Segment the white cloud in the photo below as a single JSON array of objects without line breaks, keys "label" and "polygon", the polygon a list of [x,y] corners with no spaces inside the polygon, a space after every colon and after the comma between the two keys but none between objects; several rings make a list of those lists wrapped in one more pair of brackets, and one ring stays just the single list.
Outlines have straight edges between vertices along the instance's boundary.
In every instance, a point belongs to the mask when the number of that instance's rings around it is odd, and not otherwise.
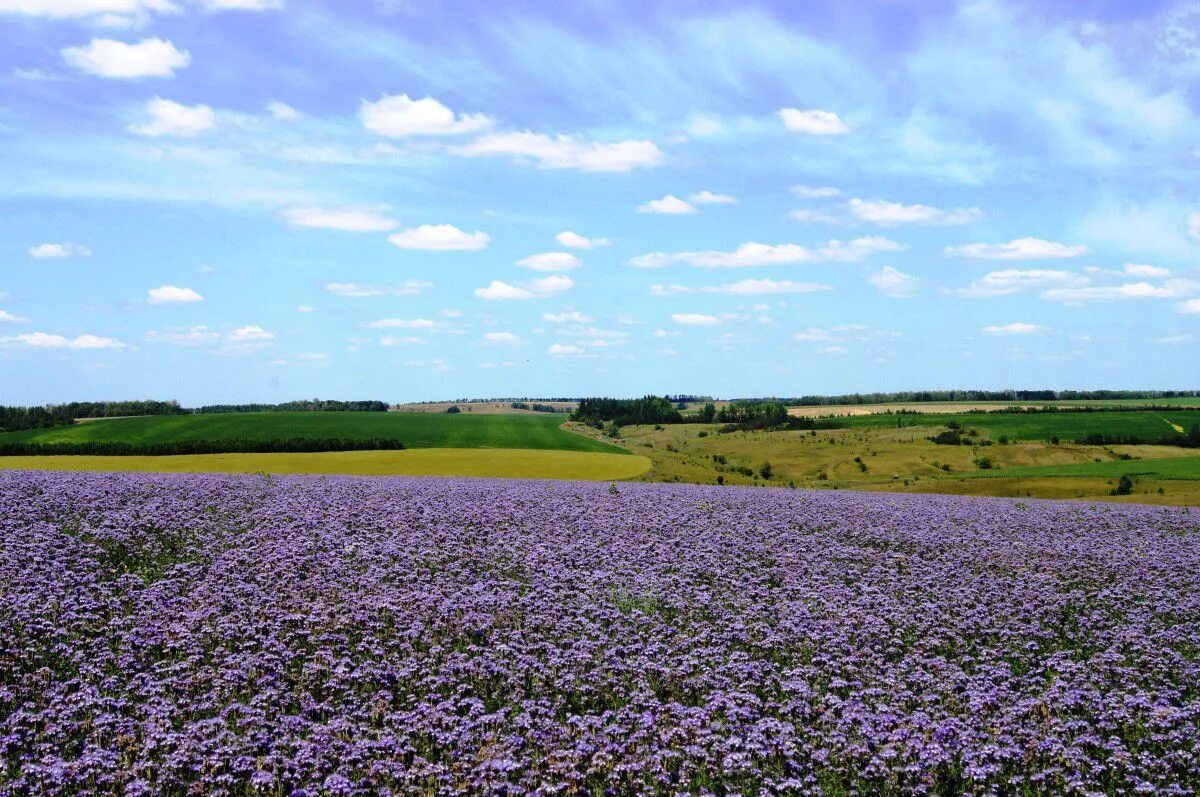
[{"label": "white cloud", "polygon": [[1188,234],[1193,240],[1200,241],[1200,211],[1192,212],[1187,218],[1187,222]]},{"label": "white cloud", "polygon": [[1171,270],[1153,265],[1144,264],[1126,263],[1123,268],[1123,273],[1127,275],[1146,278],[1165,278],[1171,276]]},{"label": "white cloud", "polygon": [[285,122],[292,122],[297,121],[302,117],[301,113],[291,106],[281,101],[273,100],[267,104],[266,108],[268,112],[275,120]]},{"label": "white cloud", "polygon": [[487,332],[482,336],[485,343],[500,345],[516,345],[523,342],[519,336],[511,332]]},{"label": "white cloud", "polygon": [[497,280],[493,280],[487,287],[474,289],[474,295],[482,299],[492,301],[533,299],[535,295],[532,291]]},{"label": "white cloud", "polygon": [[609,245],[610,241],[605,238],[588,238],[571,231],[564,231],[559,233],[555,236],[555,240],[561,245],[570,248],[590,250],[600,246],[604,246]]},{"label": "white cloud", "polygon": [[552,355],[577,355],[586,353],[584,349],[577,345],[571,344],[553,343],[546,351]]},{"label": "white cloud", "polygon": [[0,309],[0,322],[17,323],[21,323],[27,321],[28,319]]},{"label": "white cloud", "polygon": [[1052,301],[1075,303],[1094,301],[1112,301],[1134,299],[1165,299],[1180,298],[1189,294],[1200,292],[1200,282],[1183,279],[1171,279],[1158,286],[1147,282],[1126,283],[1118,285],[1059,288],[1047,290],[1041,294],[1042,298]]},{"label": "white cloud", "polygon": [[390,96],[386,95],[374,102],[363,100],[360,107],[359,116],[364,127],[377,134],[389,137],[400,137],[418,135],[454,135],[479,132],[489,129],[493,122],[483,114],[458,114],[432,97],[415,100],[404,94]]},{"label": "white cloud", "polygon": [[637,207],[639,213],[661,214],[668,215],[681,215],[695,213],[696,209],[692,204],[673,195],[667,195],[660,199],[651,200]]},{"label": "white cloud", "polygon": [[786,129],[793,132],[816,136],[839,135],[847,133],[849,129],[835,112],[820,110],[801,110],[793,108],[783,108],[778,111],[778,115],[782,121]]},{"label": "white cloud", "polygon": [[154,137],[172,136],[191,137],[211,129],[217,124],[216,114],[211,107],[201,104],[189,106],[157,97],[146,104],[145,111],[150,120],[143,124],[129,126],[129,131],[139,135]]},{"label": "white cloud", "polygon": [[837,217],[822,211],[810,209],[799,209],[793,211],[789,214],[792,219],[806,223],[829,224],[838,224],[841,220]]},{"label": "white cloud", "polygon": [[34,348],[69,349],[82,350],[93,349],[124,348],[125,344],[116,339],[89,334],[83,334],[71,339],[61,335],[38,332],[33,332],[12,336],[0,337],[0,344],[12,344],[23,345]]},{"label": "white cloud", "polygon": [[155,37],[144,39],[136,44],[128,44],[117,40],[93,38],[86,46],[64,48],[61,52],[64,61],[77,70],[100,77],[114,79],[132,79],[148,77],[172,77],[177,69],[187,68],[191,61],[190,52],[177,49],[170,41]]},{"label": "white cloud", "polygon": [[193,289],[169,285],[164,285],[147,291],[147,303],[158,305],[184,303],[196,303],[204,301],[204,297]]},{"label": "white cloud", "polygon": [[1014,322],[1004,325],[996,325],[986,326],[982,328],[982,332],[987,335],[1006,336],[1018,336],[1039,334],[1045,332],[1045,328],[1034,324],[1022,322]]},{"label": "white cloud", "polygon": [[144,336],[144,340],[153,343],[164,343],[176,345],[200,345],[221,340],[221,333],[202,325],[182,329],[152,330],[147,332]]},{"label": "white cloud", "polygon": [[574,282],[570,277],[559,275],[554,275],[543,278],[533,280],[529,285],[530,289],[536,294],[540,296],[548,296],[560,293],[570,289],[574,286]]},{"label": "white cloud", "polygon": [[1031,237],[1026,237],[1000,244],[976,243],[946,247],[945,254],[955,256],[977,259],[1016,260],[1052,259],[1076,257],[1087,253],[1087,247],[1080,245],[1068,245]]},{"label": "white cloud", "polygon": [[397,221],[375,209],[348,207],[336,208],[300,207],[286,210],[282,213],[291,224],[300,227],[330,229],[353,232],[384,232],[395,228]]},{"label": "white cloud", "polygon": [[1061,287],[1076,287],[1087,285],[1090,280],[1084,276],[1063,270],[1029,270],[1005,269],[988,273],[982,277],[973,281],[968,287],[953,291],[956,295],[971,298],[1006,296],[1030,289],[1041,289]]},{"label": "white cloud", "polygon": [[1193,298],[1180,303],[1177,308],[1180,313],[1191,314],[1200,314],[1200,298]]},{"label": "white cloud", "polygon": [[554,137],[529,131],[490,134],[455,150],[457,154],[468,156],[507,155],[535,160],[542,169],[574,168],[596,172],[625,172],[638,167],[657,166],[663,159],[663,153],[653,142],[641,140],[629,140],[613,143],[586,142],[574,137],[562,135]]},{"label": "white cloud", "polygon": [[796,244],[771,245],[754,242],[745,243],[732,252],[714,250],[691,252],[667,253],[658,252],[636,257],[629,261],[629,265],[639,268],[658,268],[680,263],[702,268],[749,267],[824,262],[858,262],[866,259],[875,252],[900,250],[901,246],[895,242],[879,237],[857,238],[848,242],[833,240],[818,248],[811,248]]},{"label": "white cloud", "polygon": [[832,286],[814,282],[799,282],[787,280],[748,279],[733,283],[714,286],[692,287],[677,285],[652,285],[650,291],[651,296],[666,297],[703,293],[736,296],[751,296],[808,293],[832,290]]},{"label": "white cloud", "polygon": [[267,344],[275,339],[275,335],[259,326],[253,325],[248,325],[236,329],[229,333],[227,337],[227,342],[236,345]]},{"label": "white cloud", "polygon": [[441,328],[441,323],[432,320],[420,318],[411,320],[396,318],[386,318],[369,322],[363,325],[365,328],[374,329],[418,329],[431,330]]},{"label": "white cloud", "polygon": [[575,255],[565,252],[549,252],[527,256],[516,261],[517,266],[543,272],[563,272],[575,269],[582,265],[580,260]]},{"label": "white cloud", "polygon": [[29,256],[36,260],[63,259],[78,257],[88,257],[93,253],[86,247],[73,243],[45,243],[29,248]]},{"label": "white cloud", "polygon": [[801,198],[830,198],[840,196],[843,192],[838,188],[826,186],[809,186],[800,184],[792,186],[791,190],[794,195]]},{"label": "white cloud", "polygon": [[890,266],[886,266],[868,277],[868,282],[885,295],[894,298],[906,298],[915,294],[920,283],[919,279]]},{"label": "white cloud", "polygon": [[450,224],[423,225],[388,236],[388,241],[399,248],[430,251],[478,251],[486,248],[491,238],[487,233],[479,231],[468,233]]},{"label": "white cloud", "polygon": [[280,9],[284,7],[284,0],[198,0],[201,6],[210,11],[232,10],[253,11],[262,11]]},{"label": "white cloud", "polygon": [[687,326],[710,326],[719,325],[722,323],[720,318],[713,315],[697,313],[678,313],[671,316],[672,320],[677,324]]},{"label": "white cloud", "polygon": [[963,208],[947,211],[934,207],[920,204],[907,205],[883,200],[865,200],[853,197],[849,204],[852,213],[861,220],[884,226],[915,223],[951,225],[967,224],[983,218],[983,212],[978,208]]},{"label": "white cloud", "polygon": [[379,342],[381,346],[389,347],[415,345],[422,345],[427,343],[426,339],[414,336],[405,336],[401,337],[385,336]]},{"label": "white cloud", "polygon": [[299,305],[297,308],[297,312],[304,313],[310,313],[315,312],[315,307],[308,305]]},{"label": "white cloud", "polygon": [[420,295],[423,291],[433,287],[433,282],[417,280],[409,280],[402,284],[389,286],[337,282],[325,283],[323,287],[328,293],[347,298],[364,298],[384,296],[413,296]]},{"label": "white cloud", "polygon": [[557,324],[575,323],[582,324],[589,324],[594,322],[593,318],[581,312],[573,310],[557,313],[542,313],[541,319],[547,322]]},{"label": "white cloud", "polygon": [[706,190],[702,190],[692,194],[688,197],[688,201],[694,204],[735,204],[739,201],[736,197],[726,194],[716,193]]},{"label": "white cloud", "polygon": [[143,18],[150,12],[171,13],[180,11],[179,5],[172,0],[0,0],[0,14],[10,14],[59,19],[94,17],[113,24],[124,24]]}]

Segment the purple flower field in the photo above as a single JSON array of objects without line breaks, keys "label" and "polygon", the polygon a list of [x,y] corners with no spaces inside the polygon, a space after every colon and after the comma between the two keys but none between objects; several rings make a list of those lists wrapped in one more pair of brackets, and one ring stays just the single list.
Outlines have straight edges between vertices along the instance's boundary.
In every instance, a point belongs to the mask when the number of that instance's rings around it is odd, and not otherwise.
[{"label": "purple flower field", "polygon": [[1106,794],[1195,794],[1200,787],[1200,514],[1185,509],[695,486],[401,479],[116,475],[0,472],[0,793],[6,794]]}]

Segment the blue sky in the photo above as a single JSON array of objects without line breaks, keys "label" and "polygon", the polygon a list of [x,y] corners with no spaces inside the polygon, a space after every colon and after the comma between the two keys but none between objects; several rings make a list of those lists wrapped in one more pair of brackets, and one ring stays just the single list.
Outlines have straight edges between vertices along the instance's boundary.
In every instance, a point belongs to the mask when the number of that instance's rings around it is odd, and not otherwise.
[{"label": "blue sky", "polygon": [[0,403],[159,396],[191,403],[324,397],[415,400],[471,396],[625,395],[670,391],[732,396],[958,387],[1196,387],[1200,370],[1200,3],[1094,2],[1055,5],[990,2],[796,3],[522,3],[277,0],[0,0]]}]

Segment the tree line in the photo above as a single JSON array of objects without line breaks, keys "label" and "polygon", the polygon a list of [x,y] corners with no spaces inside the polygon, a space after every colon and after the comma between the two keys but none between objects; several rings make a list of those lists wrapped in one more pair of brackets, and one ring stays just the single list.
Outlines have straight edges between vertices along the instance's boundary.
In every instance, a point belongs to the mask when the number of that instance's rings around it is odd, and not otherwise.
[{"label": "tree line", "polygon": [[788,405],[813,406],[900,403],[990,401],[1066,401],[1144,399],[1189,398],[1200,397],[1200,390],[1094,390],[1090,391],[1070,390],[923,390],[913,391],[858,393],[826,396],[820,395],[807,395],[783,399]]},{"label": "tree line", "polygon": [[185,440],[161,442],[87,441],[57,443],[0,442],[0,456],[88,455],[93,456],[151,456],[234,453],[300,453],[375,450],[402,450],[406,447],[400,440],[381,438],[289,438],[267,439],[227,438],[215,440]]},{"label": "tree line", "polygon": [[247,413],[266,412],[387,412],[391,406],[386,402],[377,400],[345,401],[312,399],[273,404],[261,403],[207,405],[195,408],[189,411],[196,414]]}]

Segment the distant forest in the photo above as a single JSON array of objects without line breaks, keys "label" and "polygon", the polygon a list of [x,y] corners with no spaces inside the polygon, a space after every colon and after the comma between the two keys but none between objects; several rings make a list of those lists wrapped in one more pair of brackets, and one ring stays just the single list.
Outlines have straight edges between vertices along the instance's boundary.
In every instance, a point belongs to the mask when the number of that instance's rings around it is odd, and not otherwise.
[{"label": "distant forest", "polygon": [[264,412],[387,412],[389,404],[380,400],[346,401],[311,399],[274,404],[258,403],[243,404],[209,405],[193,408],[182,407],[177,401],[140,400],[122,401],[76,402],[54,405],[25,407],[13,406],[0,406],[0,432],[16,431],[74,424],[79,419],[139,416]]},{"label": "distant forest", "polygon": [[1100,390],[1088,391],[1066,390],[1007,390],[999,391],[977,390],[937,390],[933,391],[906,391],[886,393],[859,393],[829,396],[811,395],[783,399],[784,403],[794,406],[825,406],[894,403],[947,402],[1017,401],[1065,401],[1188,398],[1200,396],[1200,390],[1173,390],[1161,391],[1139,390]]}]

